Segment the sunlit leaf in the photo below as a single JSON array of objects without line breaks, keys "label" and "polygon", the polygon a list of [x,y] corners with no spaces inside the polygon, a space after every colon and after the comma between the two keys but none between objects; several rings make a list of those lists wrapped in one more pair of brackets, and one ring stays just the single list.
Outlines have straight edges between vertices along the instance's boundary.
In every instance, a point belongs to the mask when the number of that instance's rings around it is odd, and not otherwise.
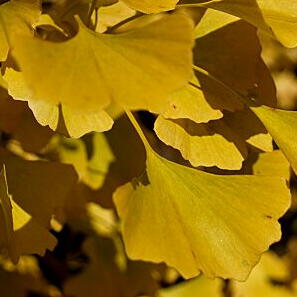
[{"label": "sunlit leaf", "polygon": [[187,281],[177,285],[175,285],[166,289],[161,290],[158,293],[157,297],[192,297],[193,295],[198,296],[219,297],[223,297],[223,281],[219,279],[215,280],[209,279],[203,276],[201,276],[195,279]]},{"label": "sunlit leaf", "polygon": [[296,174],[297,172],[297,145],[296,147],[297,139],[297,135],[296,131],[297,123],[297,112],[293,111],[287,111],[278,109],[274,109],[269,107],[263,106],[258,107],[252,107],[252,109],[262,122],[272,137],[284,154],[289,161]]},{"label": "sunlit leaf", "polygon": [[214,175],[173,163],[157,155],[150,147],[139,130],[146,147],[147,157],[147,178],[144,176],[117,189],[114,199],[118,212],[123,222],[123,236],[128,256],[133,259],[139,259],[157,262],[164,262],[175,268],[186,278],[196,276],[201,270],[209,277],[218,276],[228,278],[245,279],[252,268],[257,262],[261,253],[265,251],[271,243],[280,240],[280,229],[277,219],[288,209],[290,197],[284,180],[280,178],[259,176],[222,176]]},{"label": "sunlit leaf", "polygon": [[175,6],[178,1],[179,0],[145,0],[141,1],[133,0],[121,0],[125,3],[134,9],[138,10],[145,13],[155,13],[174,9]]},{"label": "sunlit leaf", "polygon": [[[191,65],[192,61],[191,50],[193,43],[193,28],[190,20],[181,14],[162,16],[159,20],[140,28],[121,34],[97,34],[91,31],[79,21],[79,33],[73,38],[65,42],[55,43],[37,39],[19,38],[13,53],[23,73],[25,81],[32,91],[34,100],[44,101],[52,105],[62,104],[73,110],[97,112],[107,107],[113,100],[120,105],[134,109],[148,109],[154,111],[160,111],[166,103],[169,94],[185,85],[192,75]],[[54,69],[51,65],[57,65]]]},{"label": "sunlit leaf", "polygon": [[118,2],[114,4],[106,7],[103,7],[99,8],[98,13],[98,23],[96,27],[96,31],[101,33],[107,30],[108,28],[120,23],[121,22],[135,15],[136,11],[128,7],[125,3],[122,2]]},{"label": "sunlit leaf", "polygon": [[60,159],[63,163],[72,164],[76,170],[82,182],[89,186],[93,189],[99,189],[103,184],[110,165],[115,159],[106,138],[103,134],[97,133],[92,136],[92,156],[88,157],[85,145],[82,140],[68,139],[62,139],[58,145],[57,150],[59,154]]},{"label": "sunlit leaf", "polygon": [[28,101],[28,104],[36,119],[41,125],[46,126],[48,125],[52,130],[59,130],[59,120],[64,122],[67,132],[71,137],[78,138],[85,134],[93,131],[102,132],[110,129],[113,125],[113,121],[109,115],[104,110],[92,111],[87,112],[79,109],[72,109],[62,104],[61,113],[59,111],[59,106],[45,101],[36,99],[32,94],[31,90],[29,89],[24,80],[22,73],[10,68],[6,69],[5,78],[8,83],[8,89],[9,93],[15,100]]},{"label": "sunlit leaf", "polygon": [[195,38],[199,38],[210,33],[215,31],[231,23],[238,21],[238,18],[232,15],[219,11],[214,10],[212,9],[208,9],[203,16],[200,21],[195,28]]},{"label": "sunlit leaf", "polygon": [[253,165],[253,171],[255,175],[277,176],[283,177],[287,179],[288,181],[290,178],[290,165],[281,150],[276,150],[271,152],[265,153],[260,153],[257,160],[256,161]]},{"label": "sunlit leaf", "polygon": [[195,122],[200,123],[204,123],[213,120],[221,118],[223,115],[219,108],[214,109],[208,101],[207,101],[196,77],[191,80],[195,83],[190,83],[185,87],[173,93],[170,100],[169,108],[162,114],[165,118],[176,119],[188,118]]},{"label": "sunlit leaf", "polygon": [[38,152],[45,147],[50,140],[53,134],[51,130],[38,124],[35,119],[31,111],[25,102],[18,102],[12,99],[8,94],[6,90],[0,89],[0,129],[4,132],[10,134],[12,139],[16,140],[21,143],[22,148],[29,152]]},{"label": "sunlit leaf", "polygon": [[204,7],[208,7],[230,13],[247,21],[259,28],[275,36],[286,46],[291,47],[295,47],[297,44],[296,32],[297,28],[296,22],[297,18],[297,5],[295,1],[287,0],[280,1],[270,0],[223,0],[203,1],[199,1],[193,0],[192,3],[199,2],[203,2],[197,5]]},{"label": "sunlit leaf", "polygon": [[296,296],[296,291],[291,290],[283,285],[274,285],[272,281],[281,283],[287,280],[289,276],[289,272],[283,260],[272,253],[267,253],[263,255],[263,256],[259,264],[257,265],[247,281],[245,283],[241,282],[232,282],[231,285],[232,296],[237,297],[249,297],[253,296],[272,297],[292,297]]},{"label": "sunlit leaf", "polygon": [[188,120],[167,120],[160,116],[155,123],[155,130],[158,137],[165,143],[181,151],[181,153],[184,159],[189,160],[194,167],[201,166],[208,166],[206,167],[216,166],[223,169],[231,169],[233,170],[240,169],[243,161],[247,155],[247,151],[244,140],[240,135],[236,135],[228,125],[224,121],[224,120],[212,121],[207,124],[197,124]]}]

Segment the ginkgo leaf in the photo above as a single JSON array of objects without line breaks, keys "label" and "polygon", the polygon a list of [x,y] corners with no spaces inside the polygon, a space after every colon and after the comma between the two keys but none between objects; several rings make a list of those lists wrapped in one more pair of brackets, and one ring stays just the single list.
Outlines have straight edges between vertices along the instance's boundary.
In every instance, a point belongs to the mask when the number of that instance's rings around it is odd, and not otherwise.
[{"label": "ginkgo leaf", "polygon": [[272,35],[275,35],[286,47],[295,47],[297,44],[296,29],[297,31],[297,5],[295,1],[287,0],[280,1],[270,0],[221,0],[205,1],[205,3],[202,1],[193,0],[192,3],[203,2],[196,5],[203,7],[207,7],[223,11],[232,14],[245,20],[257,27]]},{"label": "ginkgo leaf", "polygon": [[233,132],[236,133],[246,140],[246,142],[255,147],[263,151],[270,152],[273,150],[272,137],[268,133],[266,129],[259,119],[247,108],[234,112],[225,112],[224,116],[224,120],[227,125],[232,128]]},{"label": "ginkgo leaf", "polygon": [[[252,272],[249,278],[246,282],[231,282],[230,290],[232,291],[232,296],[237,297],[249,297],[253,296],[270,297],[292,297],[296,296],[296,290],[289,288],[281,283],[287,281],[289,277],[289,273],[288,269],[284,260],[276,256],[274,253],[270,252],[263,255],[262,259]],[[279,285],[274,285],[273,280],[281,284]]]},{"label": "ginkgo leaf", "polygon": [[218,109],[213,108],[206,99],[200,87],[199,89],[199,83],[196,77],[191,80],[195,83],[190,83],[185,87],[173,93],[171,96],[169,107],[162,115],[166,118],[172,119],[176,119],[187,118],[197,123],[203,123],[223,117],[223,113]]},{"label": "ginkgo leaf", "polygon": [[277,109],[272,108],[264,106],[258,107],[250,107],[264,125],[276,143],[289,161],[296,174],[297,172],[297,145],[296,147],[297,139],[297,135],[296,131],[297,123],[297,112],[293,111],[288,111]]},{"label": "ginkgo leaf", "polygon": [[102,110],[94,111],[86,111],[78,109],[72,109],[63,103],[61,110],[61,116],[60,114],[58,105],[50,103],[46,101],[36,99],[32,94],[25,82],[22,73],[16,71],[11,68],[7,68],[4,76],[8,84],[8,92],[15,100],[28,101],[28,104],[36,119],[41,125],[46,126],[48,125],[54,131],[59,130],[59,121],[62,117],[68,133],[71,137],[78,138],[85,134],[93,131],[102,132],[111,129],[113,121],[106,111]]},{"label": "ginkgo leaf", "polygon": [[[225,106],[225,110],[233,111],[242,108],[242,102],[238,94],[255,98],[260,101],[263,97],[267,97],[263,93],[261,85],[265,82],[266,87],[274,88],[273,82],[268,83],[269,78],[263,78],[271,75],[266,70],[261,59],[261,48],[256,29],[249,24],[240,20],[229,24],[217,30],[197,39],[196,45],[194,49],[194,64],[200,68],[195,68],[199,83],[205,95],[206,99],[212,107],[221,106]],[[273,103],[275,96],[268,99]],[[205,72],[198,71],[202,68]],[[215,100],[209,101],[215,96]]]},{"label": "ginkgo leaf", "polygon": [[8,2],[0,5],[0,61],[5,61],[7,57],[10,47],[15,45],[17,35],[22,35],[33,36],[33,24],[37,22],[40,15],[40,9],[38,0],[26,1],[28,0],[12,0]]},{"label": "ginkgo leaf", "polygon": [[195,279],[187,281],[181,283],[159,291],[157,294],[157,297],[189,297],[198,296],[219,297],[223,297],[223,281],[219,279],[214,280],[201,276]]},{"label": "ginkgo leaf", "polygon": [[[28,105],[32,111],[37,121],[43,126],[48,126],[53,130],[55,131],[58,127],[59,119],[59,108],[57,105],[53,105],[43,101],[37,100],[32,100],[28,99],[31,97],[15,97],[15,94],[10,89],[10,94],[13,98],[18,100],[22,98],[24,98],[21,100],[27,99],[28,101]],[[26,90],[25,88],[22,90]]]},{"label": "ginkgo leaf", "polygon": [[96,27],[96,32],[102,33],[103,32],[107,30],[108,28],[113,26],[135,15],[136,11],[127,6],[124,2],[118,2],[114,4],[106,7],[100,7],[97,13],[98,15],[98,23]]},{"label": "ginkgo leaf", "polygon": [[63,118],[68,132],[70,136],[74,138],[78,138],[82,136],[87,133],[95,131],[98,132],[102,132],[112,129],[113,121],[106,111],[102,110],[97,111],[93,112],[82,112],[78,110],[69,108],[65,104],[62,108]]},{"label": "ginkgo leaf", "polygon": [[91,226],[95,233],[101,236],[107,237],[111,237],[113,233],[116,229],[116,222],[115,215],[114,211],[110,209],[106,209],[101,207],[97,204],[92,202],[87,204],[87,215],[90,221]]},{"label": "ginkgo leaf", "polygon": [[223,27],[231,23],[238,21],[238,18],[232,15],[219,11],[218,11],[211,9],[207,9],[203,16],[195,28],[195,37],[198,38],[202,37]]},{"label": "ginkgo leaf", "polygon": [[217,30],[211,32],[197,39],[194,51],[194,69],[201,89],[206,100],[212,108],[216,109],[232,111],[238,110],[243,108],[241,95],[255,98],[259,103],[275,107],[276,103],[275,89],[273,81],[270,74],[261,58],[261,47],[254,27],[240,20],[229,24]]},{"label": "ginkgo leaf", "polygon": [[43,255],[46,249],[53,249],[56,243],[56,239],[50,234],[46,228],[41,225],[29,214],[16,203],[8,193],[9,189],[7,184],[5,167],[2,167],[0,175],[0,211],[0,221],[2,222],[1,227],[0,245],[2,249],[7,249],[7,252],[10,258],[14,263],[18,262],[20,256],[24,254],[31,254],[35,253]]},{"label": "ginkgo leaf", "polygon": [[[247,281],[243,282],[231,281],[229,284],[228,289],[231,295],[235,297],[254,297],[258,296],[265,297],[292,297],[296,296],[296,292],[293,288],[289,288],[285,284],[289,276],[289,272],[284,259],[277,257],[273,252],[268,252],[263,255],[260,262],[251,273]],[[222,297],[224,296],[224,285],[223,281],[219,279],[211,280],[202,276],[192,280],[183,282],[168,288],[160,290],[157,295],[159,297],[186,297],[199,296]],[[277,282],[277,285],[276,285],[272,282]]]},{"label": "ginkgo leaf", "polygon": [[189,160],[194,167],[203,166],[211,167],[212,166],[216,166],[222,169],[238,170],[242,167],[242,163],[247,155],[247,150],[244,140],[233,132],[231,128],[224,122],[224,120],[212,121],[207,124],[197,124],[189,120],[167,120],[160,116],[156,120],[154,129],[158,137],[165,143],[181,151],[181,153],[184,159]]},{"label": "ginkgo leaf", "polygon": [[164,11],[166,11],[174,9],[176,4],[179,0],[145,0],[141,1],[135,0],[121,0],[125,3],[132,8],[139,11],[146,13],[156,13]]},{"label": "ginkgo leaf", "polygon": [[110,165],[115,159],[110,147],[104,134],[99,133],[95,133],[92,137],[92,155],[88,157],[86,147],[82,140],[78,139],[62,139],[58,145],[57,150],[59,154],[61,162],[73,165],[81,180],[83,182],[90,187],[95,190],[100,188],[104,182],[107,173]]},{"label": "ginkgo leaf", "polygon": [[290,195],[284,180],[276,177],[252,176],[224,176],[214,175],[177,164],[167,160],[156,154],[150,147],[140,129],[131,117],[145,144],[147,155],[147,175],[117,189],[114,196],[116,207],[122,222],[122,229],[125,245],[128,255],[132,259],[139,259],[156,262],[163,262],[175,268],[186,278],[195,277],[201,270],[208,278],[217,276],[242,280],[246,278],[251,269],[258,261],[261,253],[265,251],[270,244],[280,239],[280,227],[277,220],[288,209],[290,202]]},{"label": "ginkgo leaf", "polygon": [[2,131],[10,134],[12,139],[16,140],[21,143],[22,148],[28,152],[40,152],[42,148],[46,146],[50,140],[53,134],[51,130],[46,127],[43,127],[36,122],[32,113],[25,102],[16,101],[11,98],[8,94],[6,90],[0,89],[0,128]]},{"label": "ginkgo leaf", "polygon": [[[77,177],[72,166],[53,162],[39,161],[30,161],[24,160],[2,149],[0,151],[0,163],[6,165],[6,170],[9,193],[13,196],[13,200],[23,209],[44,226],[48,226],[51,216],[56,213],[56,211],[63,208],[66,197],[77,181]],[[62,179],[64,183],[60,183]]]},{"label": "ginkgo leaf", "polygon": [[252,168],[255,175],[278,176],[286,178],[286,180],[289,180],[291,174],[290,165],[288,161],[285,157],[281,150],[275,150],[275,151],[264,153],[260,153],[256,161],[253,165]]},{"label": "ginkgo leaf", "polygon": [[135,109],[147,109],[153,111],[159,111],[163,109],[170,93],[186,85],[192,74],[192,65],[193,27],[190,20],[182,14],[175,14],[171,15],[165,15],[158,20],[140,28],[121,34],[104,34],[94,33],[79,21],[79,31],[75,37],[65,42],[55,43],[38,39],[19,38],[13,54],[22,71],[25,81],[32,91],[33,99],[45,101],[50,104],[65,104],[68,108],[83,111],[98,111],[108,106],[113,101],[125,107]]},{"label": "ginkgo leaf", "polygon": [[[145,168],[145,151],[140,140],[126,116],[122,116],[116,120],[113,129],[105,133],[105,135],[109,148],[113,155],[113,161],[110,165],[102,186],[95,195],[95,201],[107,208],[113,208],[112,196],[117,187],[126,183],[132,179],[132,178],[141,174]],[[121,144],[125,143],[125,145]],[[100,154],[99,150],[98,154]]]}]

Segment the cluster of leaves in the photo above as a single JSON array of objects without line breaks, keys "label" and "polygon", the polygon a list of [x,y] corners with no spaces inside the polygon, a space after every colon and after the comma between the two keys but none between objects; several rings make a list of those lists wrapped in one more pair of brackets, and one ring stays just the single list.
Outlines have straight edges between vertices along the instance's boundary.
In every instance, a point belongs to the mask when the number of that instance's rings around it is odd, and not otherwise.
[{"label": "cluster of leaves", "polygon": [[[262,49],[258,34],[268,35],[289,48],[297,46],[297,4],[290,0],[144,0],[59,0],[42,3],[38,0],[0,1],[0,57],[1,65],[0,88],[1,171],[0,180],[0,285],[7,289],[3,296],[24,296],[29,292],[61,297],[60,288],[66,296],[134,296],[156,294],[160,296],[185,296],[194,290],[202,296],[221,296],[225,282],[202,277],[170,289],[158,291],[161,282],[174,283],[177,277],[194,278],[202,272],[206,277],[232,279],[227,288],[235,296],[252,296],[258,283],[263,296],[293,296],[297,294],[295,278],[290,278],[283,259],[268,253],[246,283],[237,283],[246,279],[265,251],[282,236],[278,219],[289,209],[291,197],[288,183],[291,177],[291,168],[297,174],[297,112],[278,109],[275,84],[261,55]],[[86,268],[71,259],[75,252],[68,254],[54,288],[45,281],[35,258],[24,255],[36,254],[43,255],[57,245],[57,238],[64,230],[67,226],[86,237],[79,249],[88,260]],[[268,279],[290,285],[275,290]],[[271,266],[279,267],[277,275],[271,270]]]}]

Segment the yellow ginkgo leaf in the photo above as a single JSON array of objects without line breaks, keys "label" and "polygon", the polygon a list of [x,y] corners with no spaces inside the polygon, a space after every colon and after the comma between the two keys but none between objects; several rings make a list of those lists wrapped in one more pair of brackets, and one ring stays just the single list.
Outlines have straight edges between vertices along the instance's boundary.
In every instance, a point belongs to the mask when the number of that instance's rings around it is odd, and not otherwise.
[{"label": "yellow ginkgo leaf", "polygon": [[157,112],[164,109],[170,93],[186,85],[192,74],[193,24],[187,17],[181,14],[163,15],[158,20],[147,25],[121,34],[104,34],[94,33],[79,21],[79,31],[75,37],[65,42],[57,43],[30,38],[19,38],[13,54],[22,71],[24,79],[32,92],[33,99],[44,101],[50,104],[56,105],[60,103],[73,110],[97,112],[107,107],[112,100],[122,106],[133,109],[146,109]]},{"label": "yellow ginkgo leaf", "polygon": [[231,23],[216,30],[204,35],[197,39],[194,51],[194,69],[201,89],[206,100],[213,109],[233,111],[238,110],[243,108],[241,96],[246,96],[255,98],[259,103],[275,107],[276,97],[271,90],[275,91],[274,83],[268,70],[261,58],[261,48],[256,29],[247,23],[240,20]]},{"label": "yellow ginkgo leaf", "polygon": [[[254,297],[258,296],[265,297],[295,297],[297,292],[287,286],[281,284],[289,280],[289,273],[288,269],[284,260],[276,256],[273,252],[264,254],[259,264],[254,269],[246,282],[240,282],[232,281],[230,285],[230,289],[232,292],[232,296],[237,297]],[[273,281],[280,283],[280,285],[275,285]]]},{"label": "yellow ginkgo leaf", "polygon": [[2,131],[10,134],[12,139],[17,140],[21,145],[24,150],[28,152],[38,152],[47,145],[50,140],[52,136],[53,132],[49,129],[40,125],[36,122],[32,113],[25,102],[22,102],[14,100],[8,95],[7,91],[0,88],[0,128]]},{"label": "yellow ginkgo leaf", "polygon": [[0,217],[1,225],[0,246],[2,250],[6,250],[8,255],[13,262],[17,263],[21,255],[26,254],[31,254],[35,253],[43,255],[46,249],[53,249],[56,243],[56,239],[50,234],[48,230],[37,221],[29,214],[17,204],[9,194],[8,191],[9,191],[7,183],[5,167],[2,167],[0,175]]},{"label": "yellow ginkgo leaf", "polygon": [[296,174],[297,172],[297,135],[296,131],[297,123],[297,112],[293,111],[288,111],[277,109],[272,108],[264,106],[254,107],[251,108],[258,117],[262,122],[276,143],[289,161]]},{"label": "yellow ginkgo leaf", "polygon": [[141,1],[135,0],[121,0],[125,3],[132,8],[139,11],[146,13],[156,13],[164,11],[166,11],[174,9],[176,4],[179,0],[145,0]]},{"label": "yellow ginkgo leaf", "polygon": [[289,180],[291,174],[290,165],[288,161],[285,157],[281,150],[273,150],[275,151],[264,153],[260,153],[256,161],[252,166],[253,172],[256,175],[277,176],[278,176],[282,177],[287,179],[285,180]]},{"label": "yellow ginkgo leaf", "polygon": [[5,61],[7,57],[10,47],[15,45],[17,35],[33,36],[33,25],[37,22],[40,15],[40,9],[38,0],[26,1],[28,0],[13,0],[0,5],[0,61]]},{"label": "yellow ginkgo leaf", "polygon": [[160,116],[156,120],[154,129],[158,137],[165,143],[181,151],[181,153],[184,159],[189,160],[194,167],[203,166],[211,167],[212,166],[216,166],[222,169],[238,170],[242,167],[242,163],[247,155],[247,151],[244,139],[234,133],[230,127],[222,120],[212,121],[207,124],[198,124],[186,119],[182,120],[167,120]]},{"label": "yellow ginkgo leaf", "polygon": [[98,21],[96,28],[96,32],[102,33],[103,32],[107,30],[108,28],[113,26],[135,15],[136,11],[127,6],[124,2],[116,2],[115,4],[105,7],[100,7],[97,13]]},{"label": "yellow ginkgo leaf", "polygon": [[207,7],[223,11],[241,18],[249,22],[255,26],[277,37],[285,46],[294,47],[297,45],[297,39],[296,35],[297,27],[297,2],[290,0],[277,1],[275,0],[223,0],[201,1],[193,0],[192,3],[199,3],[198,6]]},{"label": "yellow ginkgo leaf", "polygon": [[201,271],[210,277],[234,278],[240,280],[244,280],[253,267],[258,261],[261,253],[268,249],[270,244],[280,239],[280,226],[276,220],[288,209],[290,202],[290,195],[284,179],[276,177],[252,176],[218,176],[183,166],[164,159],[153,151],[147,142],[139,127],[131,115],[131,119],[137,128],[145,144],[147,155],[147,175],[140,178],[117,189],[114,199],[118,213],[122,221],[122,229],[126,250],[130,258],[158,262],[163,262],[175,268],[186,278],[194,277]]},{"label": "yellow ginkgo leaf", "polygon": [[213,280],[208,278],[201,276],[195,279],[187,281],[181,283],[165,289],[160,290],[157,295],[157,297],[190,297],[197,296],[218,297],[223,297],[223,288],[224,282],[220,279]]},{"label": "yellow ginkgo leaf", "polygon": [[210,33],[215,31],[231,23],[238,21],[238,18],[232,15],[219,11],[211,9],[207,9],[200,21],[195,28],[195,38],[199,38]]},{"label": "yellow ginkgo leaf", "polygon": [[206,99],[203,92],[199,86],[199,83],[196,77],[192,78],[193,83],[190,82],[187,86],[175,92],[171,96],[170,103],[168,109],[162,114],[165,118],[174,119],[178,119],[187,118],[197,123],[204,123],[213,120],[221,118],[223,114],[218,108],[216,109],[212,107]]},{"label": "yellow ginkgo leaf", "polygon": [[62,116],[68,135],[75,138],[79,138],[85,134],[93,131],[102,132],[111,129],[113,121],[106,111],[102,110],[94,111],[86,111],[78,109],[72,109],[63,104],[61,109],[62,113],[60,114],[58,105],[45,101],[36,99],[32,94],[32,93],[25,82],[22,72],[17,72],[11,68],[7,68],[4,77],[8,85],[8,92],[15,100],[28,101],[28,104],[36,119],[41,125],[46,126],[48,125],[54,131],[59,130],[58,124]]},{"label": "yellow ginkgo leaf", "polygon": [[[95,196],[95,201],[107,208],[113,208],[112,196],[115,190],[120,186],[130,181],[133,177],[138,176],[145,170],[145,151],[141,141],[134,130],[130,122],[125,115],[116,120],[113,129],[105,133],[105,136],[108,144],[108,148],[113,156],[113,161],[110,165],[107,172],[102,186]],[[96,157],[91,168],[95,168],[99,165]],[[98,145],[98,155],[101,153]],[[125,143],[125,146],[120,144]]]},{"label": "yellow ginkgo leaf", "polygon": [[225,112],[224,116],[224,120],[229,127],[232,127],[233,132],[236,133],[246,140],[246,142],[255,147],[263,151],[270,152],[273,150],[272,137],[268,133],[266,129],[259,119],[247,108],[234,112]]},{"label": "yellow ginkgo leaf", "polygon": [[90,187],[95,190],[99,189],[103,184],[110,165],[115,159],[112,152],[110,147],[104,134],[100,133],[93,133],[91,142],[92,148],[92,155],[88,157],[86,147],[83,141],[79,139],[70,139],[62,138],[58,145],[56,149],[59,154],[60,160],[61,162],[73,165],[76,170],[81,181]]},{"label": "yellow ginkgo leaf", "polygon": [[[227,105],[224,109],[232,111],[237,110],[241,103],[238,93],[242,95],[262,99],[261,88],[263,78],[264,66],[261,57],[261,48],[256,29],[246,22],[239,20],[203,36],[197,39],[196,45],[194,49],[194,64],[199,67],[196,72],[198,77],[199,83],[207,99],[212,94],[217,94],[216,99],[213,103],[209,101],[212,106],[215,107],[215,102],[220,100],[224,102],[219,103],[222,106]],[[204,70],[208,73],[200,73],[199,68]],[[275,100],[271,96],[270,101]],[[269,72],[265,74],[269,76]],[[237,103],[237,106],[232,106]]]},{"label": "yellow ginkgo leaf", "polygon": [[74,138],[78,138],[82,136],[87,133],[94,131],[98,132],[102,132],[112,129],[113,121],[106,111],[102,110],[97,111],[93,112],[80,112],[79,110],[71,109],[64,105],[62,108],[63,118],[68,132],[70,136]]}]

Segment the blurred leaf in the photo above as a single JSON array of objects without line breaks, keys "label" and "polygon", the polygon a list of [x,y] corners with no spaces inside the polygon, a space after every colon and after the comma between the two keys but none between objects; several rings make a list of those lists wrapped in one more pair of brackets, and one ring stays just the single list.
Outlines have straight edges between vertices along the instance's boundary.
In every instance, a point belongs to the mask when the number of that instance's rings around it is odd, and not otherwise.
[{"label": "blurred leaf", "polygon": [[30,1],[26,0],[12,0],[6,3],[0,5],[0,61],[6,61],[10,48],[15,46],[17,39],[17,35],[22,35],[33,36],[33,26],[38,20],[40,13],[39,4],[39,0],[34,0]]}]

